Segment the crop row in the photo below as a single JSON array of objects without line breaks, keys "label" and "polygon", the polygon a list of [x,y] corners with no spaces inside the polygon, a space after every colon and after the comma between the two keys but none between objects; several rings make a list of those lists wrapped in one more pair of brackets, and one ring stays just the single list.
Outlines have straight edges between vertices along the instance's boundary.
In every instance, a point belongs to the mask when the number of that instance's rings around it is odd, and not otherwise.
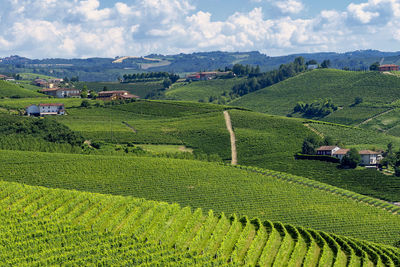
[{"label": "crop row", "polygon": [[257,219],[250,220],[246,217],[216,215],[211,211],[206,215],[199,209],[193,211],[189,208],[181,208],[176,205],[133,198],[27,186],[6,182],[0,182],[0,245],[0,257],[3,263],[10,265],[30,264],[35,265],[69,263],[74,265],[85,264],[149,264],[154,265],[172,263],[183,265],[225,264],[267,265],[314,266],[358,266],[362,264],[380,266],[395,266],[399,261],[399,250],[395,248],[326,233],[285,224],[266,221],[262,223]]}]

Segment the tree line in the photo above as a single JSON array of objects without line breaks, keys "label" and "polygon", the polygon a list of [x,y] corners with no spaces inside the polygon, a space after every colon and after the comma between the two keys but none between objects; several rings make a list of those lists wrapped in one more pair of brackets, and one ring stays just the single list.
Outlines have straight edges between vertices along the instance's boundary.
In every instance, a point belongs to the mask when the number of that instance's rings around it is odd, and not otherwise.
[{"label": "tree line", "polygon": [[141,80],[157,79],[158,80],[163,79],[167,79],[171,80],[172,83],[174,83],[180,78],[179,75],[173,74],[174,73],[162,72],[146,72],[148,73],[144,73],[124,74],[123,77],[123,82],[133,82]]}]

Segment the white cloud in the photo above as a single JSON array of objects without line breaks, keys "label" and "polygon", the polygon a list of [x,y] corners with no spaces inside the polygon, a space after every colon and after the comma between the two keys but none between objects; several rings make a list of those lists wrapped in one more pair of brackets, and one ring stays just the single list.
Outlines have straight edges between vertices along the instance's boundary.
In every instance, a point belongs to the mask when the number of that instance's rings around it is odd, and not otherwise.
[{"label": "white cloud", "polygon": [[216,50],[240,51],[259,50],[271,55],[301,52],[330,51],[340,51],[369,48],[383,49],[388,47],[381,44],[390,44],[393,50],[400,45],[400,0],[372,0],[359,4],[350,4],[345,11],[333,10],[324,10],[311,18],[291,17],[305,7],[301,1],[293,0],[278,1],[264,0],[280,8],[282,15],[272,18],[266,18],[263,9],[259,7],[247,12],[236,12],[224,20],[214,21],[212,13],[199,10],[188,0],[131,0],[132,2],[118,2],[107,8],[102,8],[98,0],[17,0],[0,0],[0,6],[5,7],[0,10],[0,56],[16,54],[32,57],[75,57],[133,55],[144,55],[150,53],[173,53]]}]

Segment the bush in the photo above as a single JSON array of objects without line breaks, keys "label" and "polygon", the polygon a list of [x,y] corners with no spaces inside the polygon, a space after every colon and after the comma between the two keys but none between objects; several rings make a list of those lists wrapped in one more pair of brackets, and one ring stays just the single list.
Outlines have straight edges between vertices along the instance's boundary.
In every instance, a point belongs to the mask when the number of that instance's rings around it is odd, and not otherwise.
[{"label": "bush", "polygon": [[352,148],[342,159],[341,163],[341,167],[346,168],[352,168],[352,169],[356,168],[359,163],[361,159],[361,157],[358,152],[355,148]]}]

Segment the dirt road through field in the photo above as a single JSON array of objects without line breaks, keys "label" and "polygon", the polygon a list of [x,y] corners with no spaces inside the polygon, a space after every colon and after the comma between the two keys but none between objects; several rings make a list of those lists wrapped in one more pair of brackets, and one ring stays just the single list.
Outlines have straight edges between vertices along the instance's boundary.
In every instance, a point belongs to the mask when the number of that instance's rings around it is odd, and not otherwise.
[{"label": "dirt road through field", "polygon": [[237,158],[236,141],[235,134],[232,127],[230,115],[229,115],[228,111],[223,111],[227,129],[228,130],[230,134],[231,148],[231,159],[232,157],[231,164],[233,165],[237,165]]}]

